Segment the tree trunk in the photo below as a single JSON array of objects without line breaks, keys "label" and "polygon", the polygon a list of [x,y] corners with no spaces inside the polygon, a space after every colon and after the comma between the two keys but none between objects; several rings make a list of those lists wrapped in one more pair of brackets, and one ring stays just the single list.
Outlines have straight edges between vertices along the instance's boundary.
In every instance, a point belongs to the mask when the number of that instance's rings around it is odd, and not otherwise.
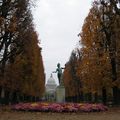
[{"label": "tree trunk", "polygon": [[103,88],[102,91],[102,98],[103,104],[106,104],[107,102],[107,95],[106,88]]},{"label": "tree trunk", "polygon": [[4,104],[5,94],[5,90],[2,86],[0,95],[1,103],[2,104]]},{"label": "tree trunk", "polygon": [[2,86],[1,94],[1,98],[4,98],[5,96],[5,91],[3,87]]},{"label": "tree trunk", "polygon": [[[119,89],[117,86],[114,86],[113,89],[113,103],[116,105],[118,105],[120,100],[119,97],[120,96]],[[116,62],[115,58],[113,58],[111,59],[112,71],[112,78],[113,82],[117,80],[117,73],[116,66]]]},{"label": "tree trunk", "polygon": [[119,88],[115,86],[114,88],[113,86],[113,101],[114,105],[116,105],[120,104],[120,92]]}]

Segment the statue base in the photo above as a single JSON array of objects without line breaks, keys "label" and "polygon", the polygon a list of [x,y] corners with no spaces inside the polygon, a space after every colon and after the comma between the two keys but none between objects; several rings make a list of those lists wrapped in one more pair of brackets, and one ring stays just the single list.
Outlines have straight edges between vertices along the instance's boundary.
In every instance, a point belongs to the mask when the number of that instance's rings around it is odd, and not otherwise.
[{"label": "statue base", "polygon": [[65,87],[60,85],[60,87],[59,85],[56,89],[56,102],[60,103],[64,103],[65,101]]}]

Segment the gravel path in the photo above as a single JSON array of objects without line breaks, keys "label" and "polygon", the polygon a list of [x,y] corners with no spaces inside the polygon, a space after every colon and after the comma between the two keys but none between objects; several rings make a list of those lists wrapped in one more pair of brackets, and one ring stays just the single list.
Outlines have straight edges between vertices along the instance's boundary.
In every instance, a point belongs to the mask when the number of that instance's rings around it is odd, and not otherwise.
[{"label": "gravel path", "polygon": [[49,113],[33,112],[19,112],[8,110],[0,110],[0,120],[120,120],[120,108],[116,108],[118,109],[111,109],[106,112],[94,113]]}]

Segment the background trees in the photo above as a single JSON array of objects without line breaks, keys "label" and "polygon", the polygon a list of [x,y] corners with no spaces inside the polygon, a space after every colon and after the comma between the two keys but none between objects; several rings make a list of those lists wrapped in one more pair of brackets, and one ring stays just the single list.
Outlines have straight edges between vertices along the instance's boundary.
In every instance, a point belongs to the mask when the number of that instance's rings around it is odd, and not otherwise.
[{"label": "background trees", "polygon": [[77,51],[73,51],[71,55],[68,64],[67,62],[65,67],[64,74],[64,83],[66,87],[66,96],[68,99],[69,100],[73,99],[71,100],[78,102],[76,101],[80,101],[79,100],[82,95],[81,88],[81,83],[80,79],[77,75],[78,63],[78,56],[76,52]]},{"label": "background trees", "polygon": [[[102,0],[98,1],[94,1],[93,6],[90,11],[84,22],[84,24],[82,28],[82,32],[79,35],[81,40],[80,41],[82,47],[83,48],[79,49],[80,56],[76,63],[69,66],[74,66],[77,64],[76,74],[73,74],[80,79],[80,84],[82,84],[82,88],[81,89],[84,94],[90,94],[91,98],[89,101],[93,101],[99,98],[95,96],[102,96],[102,99],[105,104],[107,100],[108,99],[112,97],[110,96],[113,96],[113,100],[115,104],[119,104],[120,93],[119,88],[119,81],[117,76],[119,76],[119,34],[120,30],[119,23],[119,7],[117,7],[119,3],[119,1],[115,1],[109,0],[111,1]],[[68,73],[72,75],[72,72]],[[74,82],[76,81],[73,78]],[[64,76],[66,76],[65,73]]]},{"label": "background trees", "polygon": [[44,89],[44,83],[45,79],[43,63],[41,53],[41,49],[38,44],[38,37],[33,24],[31,10],[31,5],[29,0],[1,0],[0,3],[0,90],[1,98],[9,97],[11,99],[15,98],[18,99],[18,96],[36,96],[40,97],[43,93]]},{"label": "background trees", "polygon": [[119,34],[119,23],[120,21],[117,19],[120,19],[120,8],[118,6],[120,5],[120,1],[118,0],[112,1],[114,0],[109,0],[111,1],[98,1],[100,2],[102,13],[101,11],[102,17],[101,23],[102,29],[103,34],[104,32],[105,38],[105,39],[107,50],[109,53],[109,55],[111,63],[112,71],[111,70],[112,76],[112,80],[114,85],[113,86],[113,93],[114,103],[117,104],[119,103],[120,94],[120,90],[119,90],[118,86],[117,87],[114,83],[117,81],[118,85],[119,83],[118,80],[119,78],[117,77],[118,75],[119,64],[118,66],[119,61],[117,55],[119,56],[118,53],[119,55],[118,50],[119,52],[119,46],[116,44],[120,44],[118,42],[119,36],[116,34]]}]

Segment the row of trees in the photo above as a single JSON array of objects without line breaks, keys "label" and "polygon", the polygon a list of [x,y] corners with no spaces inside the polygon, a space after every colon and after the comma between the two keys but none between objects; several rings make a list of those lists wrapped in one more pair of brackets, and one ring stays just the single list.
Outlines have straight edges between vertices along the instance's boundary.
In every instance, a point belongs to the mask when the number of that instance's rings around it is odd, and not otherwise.
[{"label": "row of trees", "polygon": [[[64,72],[64,76],[66,91],[67,96],[79,96],[82,101],[83,98],[88,100],[89,101],[97,101],[101,99],[105,104],[108,98],[111,102],[111,100],[116,104],[120,104],[120,79],[119,75],[120,71],[120,41],[119,43],[120,35],[120,7],[119,9],[120,1],[118,0],[97,0],[93,2],[93,6],[90,11],[84,22],[84,24],[82,28],[82,32],[79,34],[80,40],[80,44],[81,48],[76,48],[72,53],[69,61],[66,65],[66,68]],[[75,91],[71,91],[71,88],[75,89],[73,90]],[[87,99],[86,97],[87,94]]]},{"label": "row of trees", "polygon": [[28,0],[0,0],[0,99],[5,101],[5,98],[9,101],[24,99],[26,97],[32,100],[33,97],[39,97],[43,95],[44,89],[45,79],[43,63],[41,53],[41,48],[39,47],[38,36],[34,28],[32,15],[31,13],[31,9],[32,1]]}]

